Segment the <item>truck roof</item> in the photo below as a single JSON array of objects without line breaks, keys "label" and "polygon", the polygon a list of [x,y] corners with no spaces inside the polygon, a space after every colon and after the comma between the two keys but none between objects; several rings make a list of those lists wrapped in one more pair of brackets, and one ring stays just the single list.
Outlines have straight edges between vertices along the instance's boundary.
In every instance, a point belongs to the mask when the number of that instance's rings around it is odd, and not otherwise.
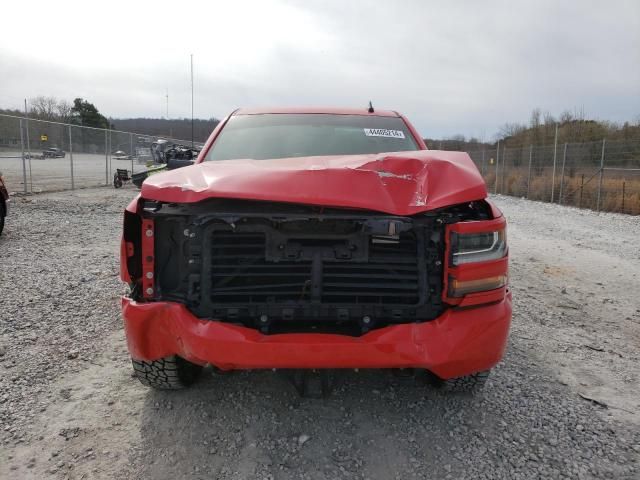
[{"label": "truck roof", "polygon": [[345,108],[323,107],[275,107],[271,108],[241,108],[235,111],[232,115],[248,115],[271,114],[322,114],[345,115],[379,116],[388,117],[397,117],[401,116],[397,112],[388,110],[380,110],[376,109],[373,113],[369,113],[367,107],[359,108]]}]

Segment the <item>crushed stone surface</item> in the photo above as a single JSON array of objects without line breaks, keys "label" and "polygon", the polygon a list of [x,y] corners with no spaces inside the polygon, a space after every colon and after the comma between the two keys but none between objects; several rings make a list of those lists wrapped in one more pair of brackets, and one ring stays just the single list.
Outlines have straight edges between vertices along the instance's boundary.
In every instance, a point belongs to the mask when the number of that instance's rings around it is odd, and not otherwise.
[{"label": "crushed stone surface", "polygon": [[591,212],[502,196],[493,197],[509,220],[510,280],[514,297],[514,316],[509,346],[503,361],[494,369],[483,393],[475,397],[446,394],[414,380],[378,370],[339,373],[336,390],[326,399],[303,399],[279,372],[255,371],[216,376],[209,368],[193,388],[175,392],[149,391],[133,378],[119,311],[119,296],[127,292],[117,276],[121,212],[137,190],[97,188],[16,198],[0,244],[0,478],[243,479],[558,479],[635,479],[640,477],[640,245],[640,223],[636,217]]}]

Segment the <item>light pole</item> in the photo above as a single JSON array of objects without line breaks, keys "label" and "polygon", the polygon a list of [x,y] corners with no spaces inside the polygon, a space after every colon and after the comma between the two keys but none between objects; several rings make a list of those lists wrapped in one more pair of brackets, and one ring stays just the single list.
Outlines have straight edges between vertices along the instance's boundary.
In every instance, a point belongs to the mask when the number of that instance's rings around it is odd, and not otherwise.
[{"label": "light pole", "polygon": [[193,149],[194,145],[194,93],[193,70],[193,55],[192,53],[190,57],[191,59],[191,146]]}]

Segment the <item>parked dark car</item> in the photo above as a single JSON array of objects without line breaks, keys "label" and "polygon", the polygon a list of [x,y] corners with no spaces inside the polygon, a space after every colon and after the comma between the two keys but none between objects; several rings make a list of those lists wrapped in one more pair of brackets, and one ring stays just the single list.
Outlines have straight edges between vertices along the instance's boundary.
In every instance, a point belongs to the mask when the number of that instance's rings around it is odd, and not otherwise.
[{"label": "parked dark car", "polygon": [[49,147],[51,148],[46,148],[43,152],[44,159],[45,158],[64,158],[66,154],[66,152],[62,150],[55,147]]},{"label": "parked dark car", "polygon": [[5,219],[9,211],[9,205],[10,201],[8,191],[5,185],[3,177],[0,171],[0,233],[1,235],[4,227]]}]

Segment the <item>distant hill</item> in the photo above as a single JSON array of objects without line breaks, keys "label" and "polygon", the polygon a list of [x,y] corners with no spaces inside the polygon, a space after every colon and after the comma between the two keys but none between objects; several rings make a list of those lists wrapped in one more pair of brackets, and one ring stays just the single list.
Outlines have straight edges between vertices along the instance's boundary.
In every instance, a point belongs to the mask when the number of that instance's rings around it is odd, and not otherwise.
[{"label": "distant hill", "polygon": [[[640,124],[632,125],[627,122],[621,125],[593,120],[570,119],[570,120],[558,122],[558,143],[580,143],[598,141],[606,138],[608,142],[627,141],[640,141]],[[555,134],[555,124],[549,124],[545,123],[537,126],[508,128],[501,140],[508,147],[516,147],[530,145],[553,144]]]},{"label": "distant hill", "polygon": [[[154,136],[165,137],[182,140],[191,140],[191,119],[173,119],[143,118],[132,118],[130,119],[109,119],[116,130],[129,131]],[[212,118],[207,120],[201,119],[194,119],[194,127],[193,131],[194,141],[199,142],[205,142],[213,130],[219,122],[219,119]]]},{"label": "distant hill", "polygon": [[[180,119],[142,118],[114,119],[108,119],[112,129],[154,136],[164,137],[187,141],[191,140],[191,119],[184,118]],[[193,137],[195,142],[205,142],[220,120],[215,118],[208,119],[194,119]],[[55,106],[48,113],[31,107],[29,114],[30,118],[35,119],[65,123],[78,123],[72,115],[61,115],[54,110]],[[24,116],[24,112],[16,109],[0,109],[0,114],[19,116]],[[51,105],[55,104],[56,100],[51,98]],[[42,101],[48,100],[45,96]]]},{"label": "distant hill", "polygon": [[466,139],[463,135],[456,135],[447,139],[425,139],[429,147],[433,149],[471,151],[487,148],[495,148],[497,141],[509,148],[533,145],[550,145],[554,143],[556,124],[558,128],[558,144],[569,143],[575,143],[598,142],[605,138],[610,142],[624,142],[635,143],[640,142],[640,116],[634,124],[627,122],[620,124],[605,121],[589,120],[565,112],[557,120],[549,114],[542,115],[539,110],[533,110],[529,124],[509,123],[502,126],[494,142],[482,142],[475,138]]}]

